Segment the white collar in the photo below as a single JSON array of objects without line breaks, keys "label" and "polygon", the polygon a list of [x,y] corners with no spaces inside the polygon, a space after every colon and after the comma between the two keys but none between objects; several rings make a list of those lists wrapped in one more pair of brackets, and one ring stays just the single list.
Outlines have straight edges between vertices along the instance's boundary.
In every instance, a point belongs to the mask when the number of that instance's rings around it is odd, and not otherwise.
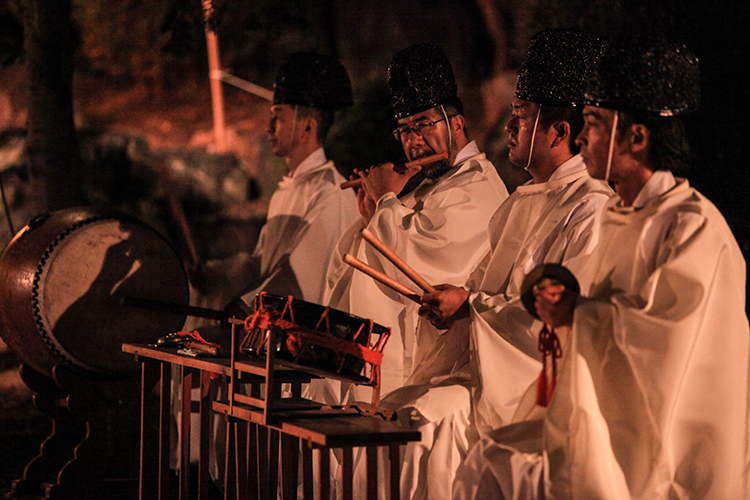
[{"label": "white collar", "polygon": [[459,151],[456,157],[456,159],[453,165],[457,165],[470,158],[481,153],[475,141],[472,140]]},{"label": "white collar", "polygon": [[562,164],[557,168],[546,182],[542,183],[536,184],[531,180],[515,189],[520,194],[535,194],[566,185],[588,175],[585,163],[580,155],[576,155],[571,158]]},{"label": "white collar", "polygon": [[293,173],[284,177],[294,178],[302,176],[316,169],[324,164],[328,161],[323,147],[320,147],[303,160],[298,166]]},{"label": "white collar", "polygon": [[551,175],[548,181],[559,179],[581,171],[586,169],[586,166],[580,154],[572,157],[559,166]]},{"label": "white collar", "polygon": [[658,198],[675,187],[677,183],[673,175],[670,171],[662,170],[656,170],[651,176],[641,189],[633,202],[632,207],[621,207],[618,201],[618,210],[639,210]]}]

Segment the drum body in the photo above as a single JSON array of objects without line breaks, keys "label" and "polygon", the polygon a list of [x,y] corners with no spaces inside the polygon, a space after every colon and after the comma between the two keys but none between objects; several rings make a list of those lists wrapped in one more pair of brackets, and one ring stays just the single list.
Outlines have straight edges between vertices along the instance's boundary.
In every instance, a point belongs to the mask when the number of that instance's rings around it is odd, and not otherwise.
[{"label": "drum body", "polygon": [[298,299],[263,293],[256,296],[256,312],[261,309],[282,313],[282,323],[294,323],[285,328],[276,323],[270,326],[256,327],[254,331],[249,331],[242,346],[242,350],[253,355],[265,356],[269,328],[275,328],[276,358],[294,362],[333,374],[338,374],[355,379],[360,378],[365,364],[364,360],[351,354],[347,354],[335,348],[312,345],[307,346],[308,352],[304,353],[294,352],[296,327],[309,331],[313,331],[368,348],[375,344],[380,344],[384,337],[390,335],[390,329],[362,318],[341,311]]},{"label": "drum body", "polygon": [[122,215],[86,207],[63,210],[36,218],[17,234],[0,255],[0,335],[24,363],[51,377],[53,367],[61,363],[76,371],[90,376],[108,378],[132,373],[138,368],[133,356],[122,352],[121,344],[152,342],[167,333],[179,330],[184,323],[185,315],[125,307],[121,300],[126,296],[187,305],[189,298],[187,278],[180,259],[169,242],[153,229],[139,221]]}]

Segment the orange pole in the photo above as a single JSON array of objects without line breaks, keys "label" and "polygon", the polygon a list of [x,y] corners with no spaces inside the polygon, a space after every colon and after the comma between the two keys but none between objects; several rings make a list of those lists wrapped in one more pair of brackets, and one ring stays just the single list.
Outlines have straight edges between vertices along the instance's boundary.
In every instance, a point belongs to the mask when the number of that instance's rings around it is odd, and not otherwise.
[{"label": "orange pole", "polygon": [[221,153],[227,150],[225,125],[224,108],[222,86],[218,39],[215,33],[209,29],[208,22],[208,17],[212,9],[212,0],[202,0],[203,9],[206,17],[205,31],[208,56],[210,85],[212,104],[214,131],[217,152]]}]

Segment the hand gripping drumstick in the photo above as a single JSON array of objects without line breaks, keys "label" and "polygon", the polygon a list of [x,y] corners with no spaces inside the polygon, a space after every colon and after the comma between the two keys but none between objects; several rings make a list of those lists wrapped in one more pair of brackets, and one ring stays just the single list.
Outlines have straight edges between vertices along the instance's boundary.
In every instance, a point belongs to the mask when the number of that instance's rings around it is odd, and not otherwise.
[{"label": "hand gripping drumstick", "polygon": [[421,295],[408,287],[379,271],[373,268],[350,254],[345,254],[343,257],[344,262],[361,271],[406,297],[420,304],[421,304]]},{"label": "hand gripping drumstick", "polygon": [[415,283],[425,292],[431,293],[437,290],[431,285],[412,268],[389,248],[370,231],[366,227],[361,232],[364,239],[367,241],[377,250],[400,270]]},{"label": "hand gripping drumstick", "polygon": [[[445,150],[445,152],[432,155],[408,162],[403,165],[394,165],[394,170],[398,173],[404,173],[409,167],[420,165],[428,165],[449,157],[449,152]],[[341,183],[340,186],[341,190],[361,185],[363,180],[361,177]]]}]

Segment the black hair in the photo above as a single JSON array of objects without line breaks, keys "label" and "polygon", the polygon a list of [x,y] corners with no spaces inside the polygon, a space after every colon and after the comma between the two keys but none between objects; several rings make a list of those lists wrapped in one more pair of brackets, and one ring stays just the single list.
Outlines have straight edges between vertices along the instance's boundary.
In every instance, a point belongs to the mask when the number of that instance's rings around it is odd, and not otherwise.
[{"label": "black hair", "polygon": [[311,118],[315,119],[318,125],[317,130],[317,139],[321,144],[325,142],[326,137],[334,121],[334,111],[320,109],[307,106],[299,105],[297,114],[299,118]]},{"label": "black hair", "polygon": [[540,105],[542,106],[539,120],[542,126],[546,129],[559,122],[567,122],[570,127],[570,133],[568,145],[570,153],[574,155],[579,154],[580,148],[575,142],[577,137],[583,128],[584,122],[581,110],[577,108],[562,107],[547,105]]},{"label": "black hair", "polygon": [[618,125],[618,133],[622,134],[634,124],[641,124],[647,127],[650,133],[647,155],[649,166],[654,170],[665,170],[676,172],[688,168],[692,157],[683,121],[680,116],[664,117],[636,112],[619,112]]},{"label": "black hair", "polygon": [[[447,116],[464,115],[464,110],[462,101],[456,96],[444,100],[441,104],[443,107]],[[464,125],[464,133],[468,139],[468,131],[466,125]]]}]

